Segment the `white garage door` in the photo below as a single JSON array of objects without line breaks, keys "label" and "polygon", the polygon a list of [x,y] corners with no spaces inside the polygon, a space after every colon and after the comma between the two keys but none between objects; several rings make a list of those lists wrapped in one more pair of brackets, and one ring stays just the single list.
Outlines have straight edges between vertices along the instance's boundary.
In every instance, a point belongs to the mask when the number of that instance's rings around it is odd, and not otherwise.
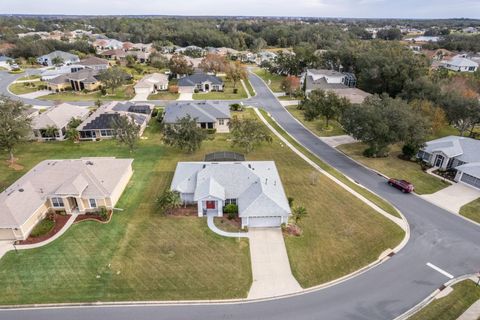
[{"label": "white garage door", "polygon": [[480,179],[468,174],[464,173],[463,174],[461,180],[461,181],[471,185],[477,188],[480,188]]},{"label": "white garage door", "polygon": [[138,94],[148,94],[150,93],[150,89],[148,88],[135,88],[135,93]]},{"label": "white garage door", "polygon": [[279,216],[277,217],[250,217],[249,219],[249,223],[248,227],[279,227],[281,224],[281,217]]},{"label": "white garage door", "polygon": [[179,89],[179,93],[194,93],[194,87],[192,86],[180,86]]}]

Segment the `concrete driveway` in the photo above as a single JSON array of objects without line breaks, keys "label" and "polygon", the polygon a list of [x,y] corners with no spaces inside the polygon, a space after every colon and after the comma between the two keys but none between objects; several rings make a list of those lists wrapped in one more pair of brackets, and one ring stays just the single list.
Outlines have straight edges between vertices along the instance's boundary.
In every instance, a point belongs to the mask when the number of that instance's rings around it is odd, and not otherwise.
[{"label": "concrete driveway", "polygon": [[147,101],[148,99],[148,95],[149,97],[150,93],[138,93],[130,100],[133,101]]},{"label": "concrete driveway", "polygon": [[177,100],[185,101],[189,101],[193,100],[193,93],[180,93],[179,98]]},{"label": "concrete driveway", "polygon": [[354,138],[348,135],[342,135],[338,136],[324,137],[319,138],[324,142],[330,146],[335,148],[340,145],[345,144],[347,144],[357,142]]},{"label": "concrete driveway", "polygon": [[35,99],[39,97],[47,95],[52,93],[52,91],[46,90],[40,90],[30,93],[19,95],[18,96],[22,98],[29,99]]},{"label": "concrete driveway", "polygon": [[480,190],[470,187],[462,183],[456,183],[435,193],[427,195],[422,195],[423,198],[433,203],[438,206],[455,213],[459,213],[460,210],[463,205],[467,204],[480,197]]},{"label": "concrete driveway", "polygon": [[249,299],[272,297],[301,291],[302,289],[292,274],[282,233],[280,228],[249,228],[250,249],[253,281],[248,296]]}]

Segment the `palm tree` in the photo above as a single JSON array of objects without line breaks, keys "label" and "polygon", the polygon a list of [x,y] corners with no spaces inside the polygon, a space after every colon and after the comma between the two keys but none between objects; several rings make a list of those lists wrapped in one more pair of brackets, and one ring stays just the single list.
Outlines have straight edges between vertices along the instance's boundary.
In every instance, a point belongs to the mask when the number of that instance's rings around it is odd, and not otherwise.
[{"label": "palm tree", "polygon": [[293,208],[292,217],[292,220],[293,218],[295,224],[299,224],[297,223],[302,219],[307,216],[307,212],[306,208],[302,206],[300,206]]},{"label": "palm tree", "polygon": [[175,191],[167,190],[161,196],[157,197],[156,202],[156,204],[157,208],[163,211],[163,213],[169,214],[174,209],[178,208],[182,205],[182,201],[179,192]]},{"label": "palm tree", "polygon": [[78,142],[80,139],[80,134],[78,130],[74,127],[68,127],[67,132],[66,130],[66,135],[67,139],[73,142]]}]

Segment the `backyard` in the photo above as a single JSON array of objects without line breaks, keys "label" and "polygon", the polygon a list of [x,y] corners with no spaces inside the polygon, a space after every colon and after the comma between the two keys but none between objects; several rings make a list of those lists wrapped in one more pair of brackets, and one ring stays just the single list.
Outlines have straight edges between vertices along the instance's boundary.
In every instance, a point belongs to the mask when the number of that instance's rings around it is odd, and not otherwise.
[{"label": "backyard", "polygon": [[233,82],[223,77],[222,79],[224,82],[224,92],[213,92],[213,91],[206,93],[193,93],[193,100],[226,100],[247,99],[247,94],[244,88],[239,81],[236,85],[237,93],[234,93]]},{"label": "backyard", "polygon": [[345,133],[340,124],[335,120],[329,121],[329,126],[327,129],[325,125],[325,120],[321,118],[310,121],[306,121],[304,118],[303,111],[298,109],[296,105],[286,107],[289,112],[306,127],[318,136],[323,137],[336,136],[340,135],[344,135]]},{"label": "backyard", "polygon": [[97,101],[95,100],[109,101],[114,100],[123,101],[133,99],[134,95],[133,85],[126,85],[118,88],[112,93],[110,89],[107,90],[107,95],[103,96],[100,91],[86,93],[74,91],[67,91],[59,93],[54,93],[39,97],[38,99],[43,100],[50,100],[66,102],[81,101]]},{"label": "backyard", "polygon": [[[16,155],[25,169],[21,171],[0,170],[0,182],[4,188],[43,158],[70,158],[83,156],[134,156],[134,175],[118,205],[123,211],[116,211],[111,222],[105,225],[94,222],[83,222],[72,227],[63,237],[46,247],[17,253],[11,252],[0,260],[0,282],[5,293],[0,298],[1,304],[79,301],[198,299],[213,299],[245,297],[251,284],[251,272],[247,240],[221,238],[208,230],[205,220],[194,217],[164,217],[155,210],[153,201],[160,192],[169,186],[177,161],[202,160],[204,154],[212,151],[231,150],[228,134],[217,134],[214,139],[205,141],[200,151],[189,155],[160,144],[157,122],[153,121],[136,151],[130,155],[126,148],[119,146],[113,141],[74,144],[67,142],[28,143],[19,147]],[[287,249],[294,274],[303,287],[313,286],[345,275],[375,260],[385,249],[395,247],[403,237],[403,231],[332,181],[319,173],[281,143],[277,138],[271,144],[262,146],[246,156],[250,160],[272,160],[276,161],[287,195],[293,197],[296,205],[304,205],[309,215],[299,223],[303,231],[302,237],[286,237]]]},{"label": "backyard", "polygon": [[398,145],[391,146],[389,157],[381,158],[368,158],[363,156],[363,152],[366,148],[366,145],[362,143],[352,143],[352,144],[339,145],[338,149],[345,153],[354,159],[360,162],[366,166],[382,173],[389,177],[404,179],[414,184],[415,190],[418,194],[431,194],[451,185],[434,176],[430,175],[422,170],[420,164],[416,162],[403,160],[398,157],[401,155],[401,147]]}]

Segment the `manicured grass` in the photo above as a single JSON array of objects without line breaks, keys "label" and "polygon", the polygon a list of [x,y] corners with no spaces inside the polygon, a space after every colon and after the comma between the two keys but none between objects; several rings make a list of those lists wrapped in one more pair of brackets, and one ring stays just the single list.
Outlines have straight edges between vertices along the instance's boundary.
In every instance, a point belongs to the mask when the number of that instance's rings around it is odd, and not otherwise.
[{"label": "manicured grass", "polygon": [[8,88],[13,94],[17,94],[18,95],[30,93],[35,92],[39,90],[39,86],[44,84],[44,83],[40,81],[35,81],[37,82],[31,82],[27,84],[33,84],[33,86],[31,85],[27,86],[26,83],[12,83]]},{"label": "manicured grass", "polygon": [[479,223],[480,223],[480,198],[479,198],[463,206],[460,211],[460,214]]},{"label": "manicured grass", "polygon": [[51,231],[55,225],[55,223],[53,220],[49,219],[44,219],[41,221],[35,226],[30,235],[33,237],[36,237],[44,235]]},{"label": "manicured grass", "polygon": [[244,81],[245,85],[247,88],[248,92],[249,92],[251,97],[255,96],[256,95],[254,90],[249,80],[247,79],[245,80]]},{"label": "manicured grass", "polygon": [[100,91],[96,91],[91,93],[85,93],[72,91],[68,91],[59,93],[54,93],[43,96],[37,99],[44,100],[50,100],[67,102],[76,101],[95,101],[99,99],[103,101],[120,100],[131,100],[134,96],[134,91],[132,85],[127,85],[116,89],[113,94],[109,89],[106,96],[102,96]]},{"label": "manicured grass", "polygon": [[393,216],[397,217],[401,217],[395,208],[385,200],[378,196],[372,193],[366,189],[354,183],[334,168],[325,163],[300,144],[289,135],[270,117],[266,111],[260,109],[260,111],[266,119],[275,129],[278,132],[288,141],[295,147],[313,161],[324,170],[329,173],[342,182],[360,194],[385,211]]},{"label": "manicured grass", "polygon": [[402,160],[398,157],[401,153],[400,146],[396,145],[391,147],[390,155],[385,158],[368,158],[363,156],[363,152],[366,148],[366,145],[362,143],[354,143],[339,146],[338,149],[365,165],[386,175],[386,176],[400,179],[404,179],[414,184],[415,190],[418,194],[430,194],[440,190],[450,185],[440,179],[428,174],[421,170],[420,164],[415,162]]},{"label": "manicured grass", "polygon": [[180,94],[179,93],[161,92],[157,92],[159,93],[149,95],[148,98],[148,100],[176,100],[179,98]]},{"label": "manicured grass", "polygon": [[[29,143],[20,146],[15,154],[25,169],[21,171],[14,171],[8,168],[5,163],[1,162],[0,179],[2,185],[8,185],[40,161],[51,158],[74,158],[89,156],[103,156],[134,157],[134,174],[117,206],[125,211],[115,211],[111,222],[105,225],[94,222],[82,222],[71,227],[63,236],[47,246],[37,249],[9,253],[0,260],[0,281],[3,293],[0,297],[0,304],[129,300],[216,299],[246,297],[251,284],[251,274],[248,241],[220,237],[208,230],[205,219],[194,217],[165,217],[155,209],[154,198],[170,185],[177,161],[202,160],[205,153],[229,148],[226,138],[219,135],[219,140],[207,141],[199,152],[187,155],[160,143],[159,125],[153,120],[145,135],[148,139],[140,140],[138,149],[131,155],[124,146],[120,146],[113,141],[103,141],[74,144],[70,142]],[[0,158],[7,158],[6,153],[0,153]]]},{"label": "manicured grass", "polygon": [[[294,198],[294,206],[302,205],[306,207],[309,215],[299,223],[303,233],[300,237],[286,237],[285,241],[293,273],[303,288],[327,282],[354,271],[377,259],[380,254],[388,248],[394,248],[403,239],[404,233],[401,228],[375,211],[357,198],[327,177],[321,174],[291,151],[288,147],[284,146],[282,153],[275,157],[287,195]],[[274,144],[284,145],[278,139],[274,139]],[[274,122],[267,115],[270,125]],[[312,179],[317,181],[312,185]]]},{"label": "manicured grass", "polygon": [[197,93],[193,94],[193,100],[230,100],[243,99],[247,98],[247,94],[241,83],[237,81],[236,87],[238,90],[237,94],[233,93],[234,88],[233,87],[233,82],[224,78],[222,78],[224,82],[224,92],[219,92]]},{"label": "manicured grass", "polygon": [[338,122],[334,120],[330,120],[328,128],[326,129],[325,120],[321,118],[311,121],[306,121],[304,118],[303,111],[297,109],[297,106],[286,106],[287,110],[297,119],[305,126],[318,136],[323,137],[336,136],[341,135],[345,135],[345,133],[341,126]]},{"label": "manicured grass", "polygon": [[28,80],[39,79],[42,77],[39,75],[30,75],[22,77],[18,79],[16,80],[18,81],[23,81]]},{"label": "manicured grass", "polygon": [[[273,74],[268,71],[264,69],[258,69],[254,70],[254,73],[260,77],[269,85],[270,89],[274,92],[282,92],[284,91],[282,87],[282,82],[285,77],[279,75]],[[270,80],[270,85],[269,83]]]},{"label": "manicured grass", "polygon": [[408,319],[410,320],[455,320],[469,308],[475,302],[480,299],[480,289],[472,280],[465,280],[458,283],[453,286],[454,291],[442,298],[433,301],[424,308]]}]

